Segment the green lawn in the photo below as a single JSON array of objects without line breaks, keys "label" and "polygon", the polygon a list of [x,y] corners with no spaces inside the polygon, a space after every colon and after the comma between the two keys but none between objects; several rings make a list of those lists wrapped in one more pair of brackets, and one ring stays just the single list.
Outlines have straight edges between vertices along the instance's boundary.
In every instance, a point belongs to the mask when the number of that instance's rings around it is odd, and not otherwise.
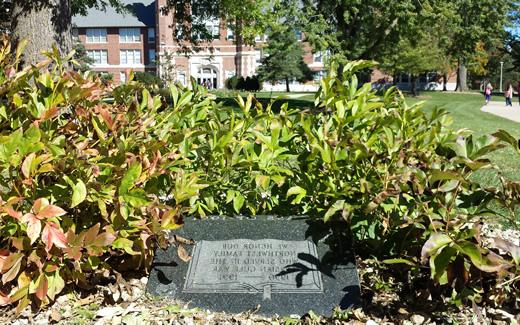
[{"label": "green lawn", "polygon": [[[447,110],[453,119],[452,129],[468,129],[474,132],[475,136],[491,134],[500,129],[506,130],[516,138],[520,138],[520,124],[479,110],[484,104],[484,97],[478,93],[427,92],[421,92],[419,97],[407,97],[407,103],[414,104],[424,100],[424,110],[429,113],[433,107],[441,107]],[[514,180],[520,180],[520,157],[511,148],[506,148],[489,155],[489,159],[497,165],[505,177]],[[263,104],[277,97],[277,106],[285,102],[289,103],[290,107],[297,108],[305,108],[312,107],[314,102],[314,94],[308,93],[279,93],[261,92],[255,95]],[[499,186],[498,174],[492,170],[480,170],[473,176],[479,183],[485,186]],[[225,105],[236,106],[235,100],[230,93],[219,98]],[[503,96],[494,96],[493,101],[503,101]],[[520,109],[517,99],[512,109]],[[516,215],[520,221],[520,211]]]},{"label": "green lawn", "polygon": [[[438,92],[421,92],[420,97],[407,97],[407,103],[413,104],[423,100],[425,109],[428,113],[435,106],[442,107],[449,111],[453,119],[452,128],[457,129],[467,128],[473,131],[476,136],[491,134],[499,129],[503,129],[509,132],[516,138],[520,138],[520,124],[491,114],[480,111],[480,109],[484,104],[484,97],[478,93],[468,93]],[[313,105],[314,95],[310,93],[259,92],[255,96],[263,102],[267,102],[272,98],[279,98],[279,103],[288,102],[291,107],[307,108]],[[499,166],[506,177],[520,181],[520,157],[510,149],[506,149],[490,155],[490,159]],[[476,176],[482,183],[488,185],[497,184],[497,174],[489,172],[480,172]],[[221,97],[225,105],[235,106],[235,101],[231,94],[225,94],[229,96]],[[493,96],[493,100],[498,101],[503,101],[503,96]],[[514,104],[513,109],[520,109],[517,100]]]},{"label": "green lawn", "polygon": [[[457,129],[467,128],[473,131],[476,136],[491,134],[499,129],[503,129],[509,132],[516,138],[520,138],[520,124],[488,113],[483,112],[479,109],[484,105],[484,99],[482,95],[478,94],[467,94],[435,92],[424,92],[417,98],[408,98],[407,102],[411,104],[424,100],[426,112],[430,110],[435,106],[442,107],[449,111],[453,119],[452,128]],[[511,149],[504,149],[490,155],[490,159],[499,166],[505,176],[511,179],[520,180],[520,157]],[[498,181],[496,174],[488,171],[479,173],[475,176],[484,184],[493,185]],[[518,103],[514,103],[513,109],[520,109]],[[502,100],[500,96],[495,96],[494,100]]]}]

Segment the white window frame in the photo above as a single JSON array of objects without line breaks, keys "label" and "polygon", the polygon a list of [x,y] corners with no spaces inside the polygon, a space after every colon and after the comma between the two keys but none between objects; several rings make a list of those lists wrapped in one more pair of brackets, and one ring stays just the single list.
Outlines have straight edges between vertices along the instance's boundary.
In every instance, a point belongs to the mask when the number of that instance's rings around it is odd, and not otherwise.
[{"label": "white window frame", "polygon": [[94,60],[93,66],[94,65],[107,65],[108,63],[108,50],[87,50],[86,52],[88,57],[89,57]]},{"label": "white window frame", "polygon": [[86,31],[86,43],[91,44],[102,43],[106,43],[108,42],[107,33],[107,29],[105,28],[87,28]]},{"label": "white window frame", "polygon": [[141,32],[140,28],[136,27],[138,28],[119,28],[119,42],[124,44],[127,43],[141,43]]},{"label": "white window frame", "polygon": [[126,78],[127,80],[126,73],[127,72],[121,71],[120,71],[120,83],[126,83]]},{"label": "white window frame", "polygon": [[320,51],[313,54],[313,62],[316,63],[323,63],[323,58],[324,60],[325,53],[321,51]]},{"label": "white window frame", "polygon": [[227,29],[226,40],[234,40],[235,36],[234,35],[234,31],[229,25]]},{"label": "white window frame", "polygon": [[[140,65],[144,64],[142,62],[142,55],[141,50],[137,49],[121,49],[120,52],[120,65],[131,66]],[[137,57],[140,60],[136,60]],[[135,54],[138,53],[138,55]],[[131,60],[128,59],[131,58]]]},{"label": "white window frame", "polygon": [[256,49],[255,52],[255,60],[256,64],[261,64],[261,59],[262,61],[263,55],[262,50],[258,49]]},{"label": "white window frame", "polygon": [[183,71],[178,71],[177,74],[176,81],[180,83],[184,86],[188,85],[187,84],[187,80],[186,73]]},{"label": "white window frame", "polygon": [[218,19],[208,19],[205,24],[205,27],[207,31],[211,34],[211,38],[217,40],[221,39],[220,38],[220,19],[216,18]]}]

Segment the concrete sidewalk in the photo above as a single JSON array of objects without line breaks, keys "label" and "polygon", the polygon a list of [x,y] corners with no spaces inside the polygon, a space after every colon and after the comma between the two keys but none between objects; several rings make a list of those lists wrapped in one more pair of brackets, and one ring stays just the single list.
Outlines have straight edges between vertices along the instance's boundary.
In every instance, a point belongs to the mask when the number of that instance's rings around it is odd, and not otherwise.
[{"label": "concrete sidewalk", "polygon": [[497,116],[511,120],[520,123],[520,107],[518,102],[513,102],[513,106],[505,106],[505,102],[495,102],[491,101],[486,105],[481,108],[482,111],[493,114]]}]

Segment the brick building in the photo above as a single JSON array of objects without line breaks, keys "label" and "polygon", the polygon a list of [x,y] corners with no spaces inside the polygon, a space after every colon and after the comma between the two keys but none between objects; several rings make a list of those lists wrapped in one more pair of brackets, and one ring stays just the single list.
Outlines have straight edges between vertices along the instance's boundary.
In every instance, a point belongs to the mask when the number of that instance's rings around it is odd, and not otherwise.
[{"label": "brick building", "polygon": [[130,70],[155,73],[157,69],[155,62],[157,45],[156,32],[156,5],[154,0],[142,0],[138,2],[125,0],[135,14],[120,14],[113,8],[109,7],[104,11],[93,9],[89,11],[87,16],[79,16],[73,17],[73,37],[83,43],[89,56],[94,60],[92,67],[94,71],[110,73],[116,82],[125,81]]},{"label": "brick building", "polygon": [[[186,85],[192,77],[200,83],[213,88],[224,88],[226,79],[235,76],[254,76],[263,56],[263,49],[266,39],[262,37],[257,37],[255,46],[242,46],[237,44],[233,30],[223,21],[219,19],[205,21],[206,28],[213,34],[213,40],[205,45],[202,51],[194,51],[187,55],[183,53],[182,47],[174,37],[176,24],[173,18],[173,13],[165,13],[162,9],[168,0],[122,0],[131,12],[119,13],[113,8],[109,7],[104,11],[93,9],[89,10],[87,16],[73,16],[74,37],[84,44],[88,55],[95,60],[92,70],[112,74],[115,82],[125,82],[130,70],[150,72],[164,78],[178,81]],[[304,61],[315,73],[315,80],[304,84],[292,82],[291,91],[316,91],[317,82],[324,74],[324,56],[319,53],[312,53],[308,43],[304,43]],[[420,77],[418,85],[418,89],[442,90],[442,81],[431,73]],[[392,78],[375,69],[371,77],[374,87],[387,87],[393,83]],[[402,89],[410,89],[411,78],[406,74],[400,74],[395,82]],[[285,84],[281,83],[273,85],[265,83],[264,90],[285,90]],[[173,76],[164,77],[167,72],[163,64],[166,60],[173,67]],[[455,75],[451,73],[447,84],[449,91],[455,88]],[[303,38],[301,33],[296,34],[301,42]]]},{"label": "brick building", "polygon": [[[174,37],[174,22],[172,13],[165,13],[161,9],[168,0],[122,0],[128,6],[131,12],[119,13],[113,8],[109,7],[104,11],[93,9],[89,10],[87,16],[77,16],[73,18],[74,37],[83,43],[89,56],[94,59],[92,70],[112,74],[115,82],[124,82],[130,70],[150,72],[162,76],[166,73],[158,61],[170,60],[175,67],[173,79],[186,85],[192,76],[200,83],[204,83],[212,88],[224,88],[226,79],[236,75],[245,77],[254,75],[262,57],[262,48],[265,43],[264,37],[258,37],[255,46],[245,46],[237,45],[233,31],[224,21],[217,19],[206,22],[206,27],[213,35],[213,39],[203,50],[186,54],[181,53],[181,46]],[[304,60],[316,73],[318,79],[323,74],[323,59],[321,55],[313,55],[308,46],[304,46],[306,52]],[[305,85],[295,84],[291,86],[295,90],[316,90],[315,82],[311,82]],[[284,85],[280,84],[280,89],[284,89]],[[302,38],[301,33],[297,37]]]}]

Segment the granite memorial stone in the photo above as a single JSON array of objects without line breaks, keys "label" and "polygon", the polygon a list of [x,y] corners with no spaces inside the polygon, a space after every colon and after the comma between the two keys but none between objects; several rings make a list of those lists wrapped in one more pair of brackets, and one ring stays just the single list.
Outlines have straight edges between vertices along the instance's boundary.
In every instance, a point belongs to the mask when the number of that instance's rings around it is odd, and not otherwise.
[{"label": "granite memorial stone", "polygon": [[201,220],[186,220],[185,226],[174,234],[194,241],[193,245],[185,246],[192,258],[187,263],[179,258],[175,247],[157,252],[147,290],[154,295],[166,296],[190,303],[190,307],[198,307],[218,312],[242,312],[254,310],[263,315],[302,315],[311,310],[328,316],[336,306],[344,309],[359,303],[359,282],[353,254],[348,236],[340,232],[336,233],[322,223],[304,218],[278,218],[265,216],[250,218],[209,217]]}]

